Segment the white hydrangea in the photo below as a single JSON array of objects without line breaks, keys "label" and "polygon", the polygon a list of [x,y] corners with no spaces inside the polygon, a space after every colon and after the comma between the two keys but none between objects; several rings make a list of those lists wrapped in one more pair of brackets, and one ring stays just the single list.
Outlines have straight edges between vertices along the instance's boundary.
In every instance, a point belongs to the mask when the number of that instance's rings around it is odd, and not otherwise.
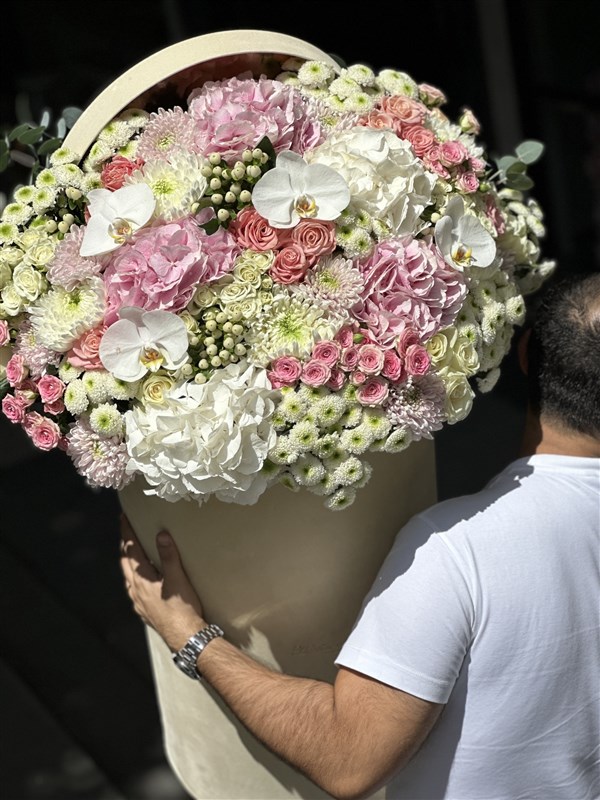
[{"label": "white hydrangea", "polygon": [[254,504],[267,487],[267,478],[261,467],[277,440],[270,419],[275,409],[276,392],[272,390],[265,371],[241,361],[218,370],[206,384],[186,383],[172,389],[163,406],[136,407],[125,414],[128,453],[130,457],[127,473],[141,472],[151,487],[147,492],[172,502],[182,499],[192,499],[201,504],[213,494],[221,501]]}]

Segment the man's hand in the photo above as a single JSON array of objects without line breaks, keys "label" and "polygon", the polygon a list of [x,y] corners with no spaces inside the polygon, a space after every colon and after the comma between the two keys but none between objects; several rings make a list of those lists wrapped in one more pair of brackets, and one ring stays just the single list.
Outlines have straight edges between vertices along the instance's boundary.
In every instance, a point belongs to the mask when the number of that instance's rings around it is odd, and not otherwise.
[{"label": "man's hand", "polygon": [[179,650],[193,634],[205,626],[200,601],[183,568],[176,545],[168,532],[162,531],[158,534],[156,542],[160,558],[160,570],[156,568],[146,556],[127,518],[123,515],[121,519],[121,566],[125,579],[125,585],[135,611],[145,623],[155,629],[173,651]]}]

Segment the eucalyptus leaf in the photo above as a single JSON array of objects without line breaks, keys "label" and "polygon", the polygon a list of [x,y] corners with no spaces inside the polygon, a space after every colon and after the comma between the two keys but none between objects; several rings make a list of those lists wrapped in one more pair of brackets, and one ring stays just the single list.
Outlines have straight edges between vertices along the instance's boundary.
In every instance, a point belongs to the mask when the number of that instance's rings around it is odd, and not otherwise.
[{"label": "eucalyptus leaf", "polygon": [[49,154],[53,152],[61,146],[62,142],[62,138],[53,138],[46,141],[38,148],[38,155],[45,155]]},{"label": "eucalyptus leaf", "polygon": [[497,165],[500,170],[505,172],[512,165],[518,161],[514,156],[504,156],[497,160]]},{"label": "eucalyptus leaf", "polygon": [[533,180],[528,176],[524,174],[518,174],[507,177],[506,184],[509,188],[520,190],[526,190],[532,188],[534,184]]},{"label": "eucalyptus leaf", "polygon": [[62,119],[64,119],[67,129],[71,129],[79,117],[82,113],[82,109],[76,107],[70,106],[62,109]]},{"label": "eucalyptus leaf", "polygon": [[62,140],[66,137],[67,127],[65,120],[62,118],[58,120],[56,128],[57,128],[57,137]]},{"label": "eucalyptus leaf", "polygon": [[28,168],[32,168],[37,162],[36,157],[28,153],[18,150],[11,150],[9,154],[12,161]]},{"label": "eucalyptus leaf", "polygon": [[17,140],[19,136],[28,131],[34,127],[29,123],[23,123],[15,128],[8,134],[8,138],[10,142]]},{"label": "eucalyptus leaf", "polygon": [[0,154],[4,154],[4,153],[8,152],[8,146],[7,142],[3,139],[0,139]]},{"label": "eucalyptus leaf", "polygon": [[51,117],[49,109],[45,109],[42,115],[42,117],[39,123],[41,127],[47,128],[50,122]]},{"label": "eucalyptus leaf", "polygon": [[7,152],[0,154],[0,172],[2,172],[6,170],[10,162],[10,157],[8,152]]},{"label": "eucalyptus leaf", "polygon": [[541,156],[545,149],[543,143],[535,140],[528,140],[521,143],[516,149],[516,153],[520,160],[527,164],[531,164],[537,161]]},{"label": "eucalyptus leaf", "polygon": [[17,139],[20,143],[28,145],[36,143],[46,130],[45,126],[38,126],[27,131],[19,135]]},{"label": "eucalyptus leaf", "polygon": [[507,176],[522,174],[526,173],[527,166],[524,162],[515,160],[515,161],[506,171]]}]

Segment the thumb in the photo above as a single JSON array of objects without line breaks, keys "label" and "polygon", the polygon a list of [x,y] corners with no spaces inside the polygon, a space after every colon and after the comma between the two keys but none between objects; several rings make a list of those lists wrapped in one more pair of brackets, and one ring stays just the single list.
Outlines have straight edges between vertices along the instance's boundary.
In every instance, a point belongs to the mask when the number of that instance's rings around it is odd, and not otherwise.
[{"label": "thumb", "polygon": [[174,541],[169,532],[163,530],[158,533],[156,539],[157,549],[160,557],[163,577],[167,577],[170,575],[175,576],[182,568],[179,553]]}]

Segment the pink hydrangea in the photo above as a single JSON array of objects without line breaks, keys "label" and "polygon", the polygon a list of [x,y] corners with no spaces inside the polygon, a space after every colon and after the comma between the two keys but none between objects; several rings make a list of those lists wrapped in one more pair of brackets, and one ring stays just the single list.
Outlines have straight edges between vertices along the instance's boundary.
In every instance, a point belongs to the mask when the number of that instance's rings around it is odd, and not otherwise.
[{"label": "pink hydrangea", "polygon": [[239,79],[234,77],[224,81],[208,82],[191,93],[189,100],[189,110],[195,121],[196,149],[203,154],[218,152],[227,161],[239,160],[245,149],[255,147],[263,137],[268,136],[276,152],[291,149],[300,154],[317,146],[322,140],[321,128],[316,118],[306,114],[306,109],[300,95],[291,86],[263,77],[257,81],[250,79]]},{"label": "pink hydrangea", "polygon": [[191,219],[183,219],[154,227],[140,230],[133,241],[120,247],[111,261],[104,274],[107,298],[106,324],[110,325],[117,320],[119,309],[124,306],[135,306],[148,310],[180,311],[187,305],[198,285],[212,282],[233,269],[234,261],[240,251],[232,236],[221,227],[213,235],[208,235]]},{"label": "pink hydrangea", "polygon": [[393,347],[398,336],[408,324],[417,332],[421,340],[427,339],[438,330],[451,324],[462,305],[467,290],[464,276],[458,271],[447,265],[438,249],[429,239],[414,240],[410,237],[388,239],[378,244],[371,255],[359,264],[365,281],[365,290],[362,301],[354,307],[354,314],[368,329],[372,339],[385,348]]}]

